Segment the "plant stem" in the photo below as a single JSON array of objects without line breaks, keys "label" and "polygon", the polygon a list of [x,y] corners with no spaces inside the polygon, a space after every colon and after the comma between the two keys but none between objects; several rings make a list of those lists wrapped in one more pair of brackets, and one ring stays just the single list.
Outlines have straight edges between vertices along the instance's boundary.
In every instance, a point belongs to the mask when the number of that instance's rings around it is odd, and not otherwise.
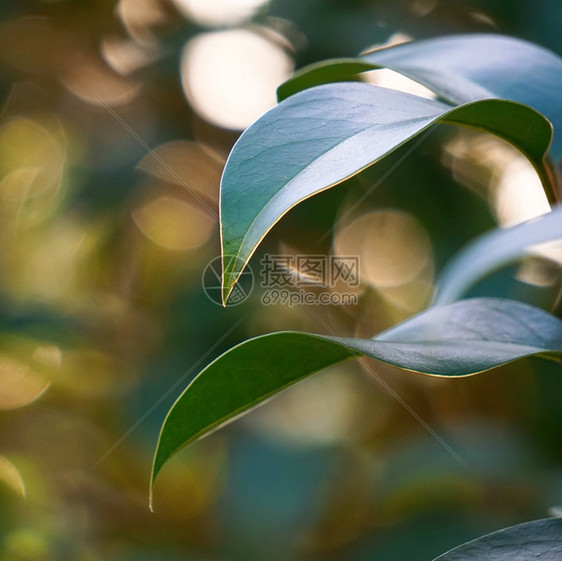
[{"label": "plant stem", "polygon": [[562,203],[562,199],[561,195],[562,189],[562,178],[558,172],[551,158],[547,156],[544,161],[544,169],[545,171],[543,184],[547,198],[551,206]]}]

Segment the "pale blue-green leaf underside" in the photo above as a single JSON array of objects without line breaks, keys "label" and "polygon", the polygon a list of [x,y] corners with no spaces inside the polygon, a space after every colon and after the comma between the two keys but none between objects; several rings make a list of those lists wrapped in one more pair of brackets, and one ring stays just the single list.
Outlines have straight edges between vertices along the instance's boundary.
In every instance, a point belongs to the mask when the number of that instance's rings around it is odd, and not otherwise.
[{"label": "pale blue-green leaf underside", "polygon": [[440,275],[434,300],[434,305],[441,305],[450,303],[458,299],[474,284],[479,280],[502,267],[515,261],[528,254],[529,247],[535,244],[562,239],[562,206],[557,206],[553,211],[533,220],[505,229],[500,228],[485,234],[474,240],[452,258]]},{"label": "pale blue-green leaf underside", "polygon": [[460,546],[438,557],[435,561],[562,561],[562,518],[550,518],[525,523],[503,529],[481,537]]},{"label": "pale blue-green leaf underside", "polygon": [[245,265],[265,235],[283,215],[300,202],[349,178],[438,122],[462,124],[483,129],[502,137],[520,149],[529,159],[544,179],[543,158],[551,138],[551,125],[538,113],[524,105],[495,99],[473,102],[456,108],[440,102],[366,84],[346,82],[312,88],[292,96],[268,112],[242,134],[229,156],[221,182],[221,230],[223,257],[223,298],[225,302]]}]

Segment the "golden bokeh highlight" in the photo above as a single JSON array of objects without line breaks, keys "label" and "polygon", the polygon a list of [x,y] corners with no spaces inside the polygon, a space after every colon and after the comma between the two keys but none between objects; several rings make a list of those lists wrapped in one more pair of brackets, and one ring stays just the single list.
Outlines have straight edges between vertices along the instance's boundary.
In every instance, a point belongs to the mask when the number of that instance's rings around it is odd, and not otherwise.
[{"label": "golden bokeh highlight", "polygon": [[514,153],[512,158],[496,178],[492,185],[492,203],[495,209],[498,220],[501,226],[509,227],[550,212],[550,205],[538,175],[532,165],[525,157],[518,153]]},{"label": "golden bokeh highlight", "polygon": [[[514,147],[505,141],[488,134],[462,130],[444,146],[444,163],[452,169],[455,179],[488,200],[499,225],[508,228],[533,219],[550,212],[551,207],[538,174],[529,160]],[[562,261],[562,243],[555,241],[535,245],[529,248],[529,255],[551,261],[547,264],[539,259],[532,259],[521,264],[516,275],[519,280],[540,287],[552,286],[559,281]]]},{"label": "golden bokeh highlight", "polygon": [[160,50],[155,46],[145,46],[127,38],[123,38],[116,36],[107,36],[102,39],[100,46],[100,52],[105,62],[116,72],[122,75],[127,76],[139,70],[156,61],[160,56]]},{"label": "golden bokeh highlight", "polygon": [[16,301],[35,301],[56,302],[65,309],[73,308],[76,303],[90,297],[97,266],[92,257],[102,241],[102,224],[85,222],[79,215],[68,214],[56,221],[46,224],[38,237],[34,231],[24,232],[20,234],[17,246],[11,248],[11,257],[17,262],[4,281],[11,297]]},{"label": "golden bokeh highlight", "polygon": [[433,288],[434,267],[432,245],[426,230],[412,214],[396,209],[387,209],[367,213],[338,229],[334,237],[333,251],[334,255],[357,255],[359,259],[360,280],[363,288],[370,287],[376,290],[380,297],[396,308],[412,312],[421,310],[427,303],[430,298]]},{"label": "golden bokeh highlight", "polygon": [[355,393],[357,386],[356,381],[347,365],[333,367],[316,377],[304,380],[281,394],[266,407],[257,409],[252,417],[244,421],[249,427],[273,439],[299,446],[313,446],[333,444],[348,437],[356,417],[354,416],[360,401]]},{"label": "golden bokeh highlight", "polygon": [[[155,485],[156,490],[156,508],[158,512],[178,512],[182,522],[192,523],[207,510],[216,504],[226,480],[224,467],[227,460],[227,450],[224,442],[219,438],[202,446],[198,455],[181,455],[172,459],[166,467],[167,477],[158,479]],[[189,495],[190,499],[186,504],[185,497]]]},{"label": "golden bokeh highlight", "polygon": [[410,10],[416,15],[420,17],[424,17],[428,15],[436,8],[438,4],[437,0],[413,0],[410,5]]},{"label": "golden bokeh highlight", "polygon": [[41,169],[39,166],[28,166],[26,167],[19,167],[6,173],[0,181],[0,197],[6,201],[18,201],[25,200],[29,195],[33,193],[33,185]]},{"label": "golden bokeh highlight", "polygon": [[158,147],[144,157],[136,167],[140,170],[147,173],[153,177],[179,186],[185,189],[185,196],[192,198],[200,197],[218,209],[218,203],[220,179],[224,163],[223,159],[211,150],[194,141],[180,140],[167,143]]},{"label": "golden bokeh highlight", "polygon": [[293,62],[279,36],[266,28],[253,27],[202,33],[187,43],[181,56],[181,80],[186,97],[197,114],[214,125],[228,129],[241,130],[247,127],[261,115],[276,104],[276,88],[288,78],[293,69]]},{"label": "golden bokeh highlight", "polygon": [[461,129],[444,145],[443,156],[443,163],[452,170],[455,180],[488,199],[500,225],[507,227],[529,220],[550,211],[550,206],[539,177],[531,163],[514,147],[505,141],[489,134]]},{"label": "golden bokeh highlight", "polygon": [[359,254],[361,280],[376,287],[387,288],[400,286],[412,281],[421,274],[432,259],[432,248],[427,232],[414,216],[403,211],[390,209],[367,213],[337,231],[334,241],[334,254],[339,255]]},{"label": "golden bokeh highlight", "polygon": [[21,497],[26,497],[26,489],[24,481],[20,472],[16,466],[9,459],[2,455],[0,455],[0,482]]},{"label": "golden bokeh highlight", "polygon": [[160,0],[119,0],[115,9],[116,13],[129,35],[137,42],[141,44],[151,46],[158,43],[158,29],[169,24],[171,17],[171,13],[165,8],[165,3]]},{"label": "golden bokeh highlight", "polygon": [[58,346],[54,345],[38,345],[34,350],[32,355],[32,359],[41,364],[47,367],[54,368],[60,367],[62,360],[62,351]]},{"label": "golden bokeh highlight", "polygon": [[57,364],[58,368],[53,376],[53,383],[57,389],[66,392],[75,397],[94,399],[100,399],[119,396],[134,387],[134,379],[129,368],[115,356],[94,349],[82,348],[61,351],[55,347],[38,347],[34,353],[34,359],[52,365]]},{"label": "golden bokeh highlight", "polygon": [[97,106],[118,106],[126,104],[135,99],[140,92],[141,84],[139,80],[122,76],[107,65],[103,59],[95,53],[83,52],[76,52],[69,56],[60,74],[61,81],[70,92],[85,102]]},{"label": "golden bokeh highlight", "polygon": [[22,527],[10,532],[5,539],[5,544],[6,552],[14,559],[21,559],[27,561],[54,561],[53,553],[46,537],[39,532],[31,528]]},{"label": "golden bokeh highlight", "polygon": [[36,372],[27,364],[22,361],[15,359],[0,353],[0,410],[8,410],[17,409],[29,405],[41,397],[50,385],[50,381],[45,379],[43,376]]},{"label": "golden bokeh highlight", "polygon": [[[492,199],[499,223],[503,226],[510,227],[523,222],[528,221],[550,212],[551,208],[545,192],[537,173],[528,160],[518,153],[502,172],[494,186]],[[551,264],[533,260],[522,264],[517,273],[517,279],[536,286],[550,286],[559,282],[562,269],[562,241],[551,241],[529,247],[529,254],[549,260]]]},{"label": "golden bokeh highlight", "polygon": [[211,27],[222,27],[238,25],[248,20],[256,13],[258,9],[266,4],[268,0],[172,0],[177,9],[186,17],[192,21],[202,26]]},{"label": "golden bokeh highlight", "polygon": [[158,245],[168,249],[179,250],[195,249],[208,241],[214,230],[216,222],[216,218],[208,212],[204,212],[177,197],[167,196],[157,196],[133,211],[133,218],[137,226],[145,236]]},{"label": "golden bokeh highlight", "polygon": [[6,121],[0,128],[0,213],[5,214],[5,219],[20,226],[36,223],[50,214],[60,201],[62,193],[62,183],[66,160],[66,135],[60,123],[54,118],[44,115],[33,119],[22,116],[15,117]]}]

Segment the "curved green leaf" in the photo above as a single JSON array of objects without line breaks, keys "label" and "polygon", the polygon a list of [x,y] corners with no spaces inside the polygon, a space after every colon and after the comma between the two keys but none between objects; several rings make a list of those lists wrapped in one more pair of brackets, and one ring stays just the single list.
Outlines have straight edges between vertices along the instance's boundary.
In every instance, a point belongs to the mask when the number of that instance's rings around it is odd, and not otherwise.
[{"label": "curved green leaf", "polygon": [[535,560],[546,561],[560,561],[562,557],[562,518],[551,518],[521,524],[500,530],[471,541],[452,550],[438,557],[433,561],[531,561]]},{"label": "curved green leaf", "polygon": [[451,260],[444,269],[440,277],[434,299],[434,305],[441,305],[450,303],[460,298],[473,284],[487,275],[510,263],[524,256],[529,246],[562,238],[562,205],[549,213],[531,221],[517,225],[508,229],[498,229],[477,238],[470,243]]},{"label": "curved green leaf", "polygon": [[190,384],[171,408],[162,427],[153,464],[152,483],[166,461],[183,446],[206,435],[232,421],[277,393],[319,370],[352,357],[367,356],[407,370],[438,376],[464,376],[477,373],[525,357],[535,355],[556,355],[562,352],[562,321],[539,309],[510,300],[485,298],[461,301],[448,306],[432,308],[370,339],[343,339],[297,332],[278,332],[250,339],[229,350],[204,369]]},{"label": "curved green leaf", "polygon": [[443,99],[455,105],[486,98],[501,98],[528,105],[546,116],[554,126],[555,132],[551,151],[554,158],[562,157],[562,131],[556,131],[562,124],[562,105],[559,100],[562,89],[562,59],[551,51],[525,41],[511,37],[492,34],[469,34],[443,37],[406,43],[368,53],[359,58],[337,59],[309,66],[298,72],[278,89],[278,98],[283,99],[313,85],[349,78],[360,72],[383,67],[396,71],[424,85],[436,93]]},{"label": "curved green leaf", "polygon": [[434,124],[440,122],[461,124],[479,128],[500,136],[517,147],[527,156],[544,179],[543,157],[549,145],[551,134],[550,124],[539,114],[526,106],[501,100],[478,101],[454,108],[444,103],[366,84],[346,82],[321,86],[304,91],[291,97],[272,109],[243,133],[231,151],[221,181],[221,228],[223,259],[223,299],[225,303],[243,268],[265,235],[284,214],[299,202],[356,174]]},{"label": "curved green leaf", "polygon": [[364,72],[376,69],[380,67],[368,61],[358,58],[338,58],[325,60],[313,63],[298,70],[287,80],[277,88],[277,100],[280,102],[297,93],[315,86],[331,83],[347,81],[352,81],[360,74]]}]

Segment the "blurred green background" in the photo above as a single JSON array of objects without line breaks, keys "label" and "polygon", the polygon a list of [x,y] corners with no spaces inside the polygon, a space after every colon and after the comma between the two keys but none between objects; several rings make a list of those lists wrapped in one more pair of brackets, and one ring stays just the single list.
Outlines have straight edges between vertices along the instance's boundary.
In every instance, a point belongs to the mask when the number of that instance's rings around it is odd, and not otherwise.
[{"label": "blurred green background", "polygon": [[[531,40],[561,54],[560,25],[562,5],[555,0],[270,0],[2,1],[0,12],[0,559],[10,561],[275,560],[425,561],[466,540],[510,524],[545,516],[562,502],[562,375],[558,365],[531,359],[476,377],[450,381],[416,376],[377,363],[340,365],[306,380],[236,423],[181,452],[163,471],[155,487],[155,514],[147,509],[151,458],[165,413],[189,380],[217,355],[245,338],[281,328],[369,336],[426,307],[441,266],[468,240],[493,226],[513,224],[548,210],[534,170],[514,149],[485,134],[442,126],[404,158],[412,143],[360,176],[299,206],[280,222],[261,249],[262,253],[359,255],[362,264],[358,306],[262,306],[260,287],[240,306],[223,309],[206,298],[200,282],[205,265],[220,253],[217,220],[219,178],[227,153],[240,132],[275,102],[275,89],[296,67],[328,57],[355,55],[366,48],[450,33],[500,32]],[[526,261],[484,280],[472,294],[509,296],[553,310],[560,287],[560,247],[548,246]],[[384,70],[362,77],[374,83],[421,93],[419,87]],[[260,253],[251,261],[258,276]]]}]

